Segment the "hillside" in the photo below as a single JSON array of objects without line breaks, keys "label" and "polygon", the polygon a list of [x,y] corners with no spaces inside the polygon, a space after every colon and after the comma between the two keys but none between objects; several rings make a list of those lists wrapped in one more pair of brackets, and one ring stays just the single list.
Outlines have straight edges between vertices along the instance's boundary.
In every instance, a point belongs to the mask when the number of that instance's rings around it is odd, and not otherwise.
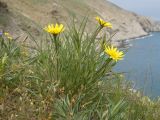
[{"label": "hillside", "polygon": [[[159,23],[154,21],[149,18],[132,13],[120,8],[113,4],[104,0],[0,0],[0,76],[0,120],[160,120],[160,97],[152,98],[154,90],[158,91],[159,86],[155,83],[148,87],[148,84],[153,83],[152,79],[156,73],[158,79],[158,73],[153,71],[152,67],[159,72],[157,68],[159,62],[153,61],[158,57],[158,44],[155,46],[154,38],[159,39],[154,36],[148,45],[150,49],[145,49],[144,45],[138,48],[138,54],[132,57],[132,65],[127,66],[122,64],[123,69],[129,67],[129,70],[116,71],[115,68],[126,55],[126,50],[122,50],[115,46],[113,46],[106,41],[104,32],[109,35],[117,31],[118,32],[111,42],[115,43],[125,43],[125,39],[146,35],[151,31],[156,31],[160,30]],[[132,66],[136,66],[133,62],[138,63],[137,67],[141,67],[140,74],[142,77],[135,76],[135,82],[128,79],[125,73],[136,75]],[[112,23],[114,29],[108,29],[111,25],[99,20],[98,24],[94,16],[98,16]],[[65,27],[65,32],[62,24],[59,28],[56,24],[56,29],[52,29],[53,25],[47,27],[43,29],[48,23],[63,23]],[[88,23],[84,25],[80,23],[85,16],[89,16]],[[152,66],[152,62],[157,63]],[[143,51],[148,52],[145,55]],[[146,67],[140,66],[140,63]],[[138,85],[136,81],[140,81]],[[71,22],[73,25],[69,26]],[[143,64],[145,61],[147,65]],[[152,90],[153,86],[156,88]],[[150,96],[145,96],[147,94]]]},{"label": "hillside", "polygon": [[[113,31],[118,31],[118,32],[114,38],[114,40],[120,40],[132,38],[141,36],[146,35],[151,31],[159,31],[159,25],[155,22],[154,21],[147,18],[125,10],[105,0],[80,0],[82,1],[76,0],[0,0],[2,2],[0,5],[0,16],[1,14],[0,23],[0,29],[2,29],[6,31],[8,31],[16,37],[22,36],[21,37],[27,36],[26,35],[26,31],[31,33],[36,36],[40,36],[41,30],[41,28],[45,25],[49,23],[56,22],[61,22],[66,23],[66,21],[70,20],[72,16],[76,16],[75,22],[77,22],[82,19],[86,16],[89,15],[89,23],[91,27],[93,25],[95,20],[93,19],[95,16],[99,16],[106,20],[111,22],[113,25]],[[89,28],[92,29],[92,27]]]}]

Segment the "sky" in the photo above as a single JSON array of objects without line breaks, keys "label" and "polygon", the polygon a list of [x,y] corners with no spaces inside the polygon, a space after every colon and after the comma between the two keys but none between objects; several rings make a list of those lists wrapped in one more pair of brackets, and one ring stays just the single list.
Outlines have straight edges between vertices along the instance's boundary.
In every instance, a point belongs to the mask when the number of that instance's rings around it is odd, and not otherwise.
[{"label": "sky", "polygon": [[127,10],[129,10],[139,14],[142,15],[148,16],[156,20],[160,20],[160,0],[108,0],[110,1]]}]

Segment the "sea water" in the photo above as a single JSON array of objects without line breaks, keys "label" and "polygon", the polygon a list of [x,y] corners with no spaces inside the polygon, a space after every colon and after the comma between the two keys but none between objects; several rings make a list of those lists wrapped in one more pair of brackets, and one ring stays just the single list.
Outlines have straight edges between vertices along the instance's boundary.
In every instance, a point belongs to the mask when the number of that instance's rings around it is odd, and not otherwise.
[{"label": "sea water", "polygon": [[120,72],[124,72],[127,80],[128,80],[132,81],[133,85],[133,89],[137,89],[143,91],[144,94],[149,96],[153,98],[160,96],[160,33],[156,32],[151,34],[153,35],[151,36],[150,36],[129,41],[130,46],[125,55],[124,60],[118,62],[117,66],[115,67],[115,71]]}]

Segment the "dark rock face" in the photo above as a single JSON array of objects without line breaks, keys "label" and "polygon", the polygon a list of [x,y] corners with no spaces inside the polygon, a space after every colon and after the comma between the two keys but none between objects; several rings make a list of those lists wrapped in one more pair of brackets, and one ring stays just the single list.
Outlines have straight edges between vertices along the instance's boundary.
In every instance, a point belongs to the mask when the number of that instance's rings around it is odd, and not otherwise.
[{"label": "dark rock face", "polygon": [[8,7],[6,3],[0,1],[0,13],[8,12]]},{"label": "dark rock face", "polygon": [[0,0],[0,31],[3,31],[6,27],[8,24],[8,20],[9,22],[8,16],[9,12],[7,4],[5,2],[1,2]]}]

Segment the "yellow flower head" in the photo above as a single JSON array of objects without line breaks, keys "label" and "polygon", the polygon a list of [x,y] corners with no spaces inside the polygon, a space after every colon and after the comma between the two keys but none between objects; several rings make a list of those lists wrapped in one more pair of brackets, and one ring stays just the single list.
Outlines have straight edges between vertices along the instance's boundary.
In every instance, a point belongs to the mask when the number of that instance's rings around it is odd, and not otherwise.
[{"label": "yellow flower head", "polygon": [[4,31],[4,35],[10,40],[12,40],[13,39],[11,35],[9,34],[11,33],[5,32]]},{"label": "yellow flower head", "polygon": [[7,32],[4,32],[5,37],[6,36],[7,36],[11,35]]},{"label": "yellow flower head", "polygon": [[118,60],[122,60],[124,56],[124,54],[121,50],[120,52],[116,47],[111,46],[110,48],[110,46],[106,47],[105,45],[105,49],[104,52],[109,55],[109,57],[117,62]]},{"label": "yellow flower head", "polygon": [[96,18],[95,18],[102,27],[105,27],[112,28],[112,24],[109,22],[107,22],[97,16]]},{"label": "yellow flower head", "polygon": [[64,27],[63,24],[57,25],[59,24],[53,25],[55,24],[50,24],[44,28],[45,31],[54,35],[57,35],[64,31]]},{"label": "yellow flower head", "polygon": [[10,36],[6,37],[10,40],[14,39]]}]

